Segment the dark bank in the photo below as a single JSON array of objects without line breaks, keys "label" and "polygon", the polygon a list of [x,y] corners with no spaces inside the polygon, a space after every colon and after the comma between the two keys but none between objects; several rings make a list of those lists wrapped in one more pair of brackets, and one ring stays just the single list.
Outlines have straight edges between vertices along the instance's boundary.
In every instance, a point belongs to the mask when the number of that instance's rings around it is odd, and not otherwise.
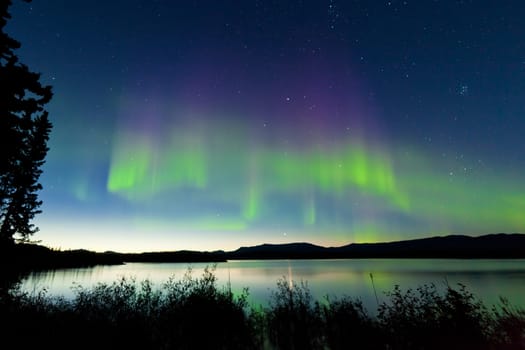
[{"label": "dark bank", "polygon": [[26,293],[15,287],[0,295],[0,316],[2,324],[2,343],[15,345],[21,349],[38,348],[124,349],[390,349],[525,349],[525,310],[514,307],[503,298],[496,306],[485,305],[462,285],[450,286],[442,293],[432,285],[423,285],[416,289],[403,290],[398,286],[388,293],[373,314],[365,308],[359,299],[346,297],[314,300],[306,283],[301,283],[279,280],[274,288],[268,306],[248,305],[248,290],[235,294],[227,287],[219,288],[212,269],[207,268],[201,276],[196,278],[188,272],[181,280],[170,279],[157,289],[147,280],[140,282],[123,278],[110,284],[101,284],[89,289],[77,286],[72,300],[47,295],[45,291]]}]

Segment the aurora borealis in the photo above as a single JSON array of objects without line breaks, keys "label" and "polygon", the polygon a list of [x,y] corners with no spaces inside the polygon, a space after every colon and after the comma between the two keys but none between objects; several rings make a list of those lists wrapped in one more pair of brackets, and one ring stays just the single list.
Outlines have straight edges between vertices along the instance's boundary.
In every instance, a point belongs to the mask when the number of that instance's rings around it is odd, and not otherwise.
[{"label": "aurora borealis", "polygon": [[22,61],[41,73],[44,82],[53,85],[54,97],[48,109],[54,126],[42,181],[43,212],[35,222],[42,230],[33,237],[52,247],[126,251],[193,249],[200,250],[231,249],[252,244],[307,241],[325,246],[404,239],[454,233],[476,235],[488,233],[525,231],[525,87],[524,4],[517,1],[298,1],[81,1],[35,0],[31,3],[15,2],[7,31],[23,44],[18,53]]}]

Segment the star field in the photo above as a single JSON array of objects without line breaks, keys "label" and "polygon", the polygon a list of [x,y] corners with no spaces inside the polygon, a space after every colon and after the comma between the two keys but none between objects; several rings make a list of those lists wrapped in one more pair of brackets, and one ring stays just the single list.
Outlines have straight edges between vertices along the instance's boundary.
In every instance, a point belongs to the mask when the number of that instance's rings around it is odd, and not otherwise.
[{"label": "star field", "polygon": [[23,62],[42,74],[43,81],[53,86],[54,98],[48,107],[54,127],[42,181],[43,212],[35,222],[42,230],[34,237],[53,247],[129,251],[191,249],[205,250],[231,249],[250,244],[306,241],[327,246],[359,242],[386,241],[453,233],[476,234],[525,231],[525,200],[523,136],[525,129],[525,25],[525,5],[518,1],[337,1],[208,1],[190,2],[154,1],[34,1],[30,4],[15,2],[7,29],[23,46],[18,52]]}]

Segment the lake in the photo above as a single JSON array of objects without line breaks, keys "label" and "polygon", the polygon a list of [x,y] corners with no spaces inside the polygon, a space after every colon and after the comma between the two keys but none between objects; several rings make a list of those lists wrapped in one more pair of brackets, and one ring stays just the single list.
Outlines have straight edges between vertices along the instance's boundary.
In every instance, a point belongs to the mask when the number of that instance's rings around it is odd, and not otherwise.
[{"label": "lake", "polygon": [[[384,292],[398,284],[403,290],[433,283],[442,290],[447,283],[452,286],[462,283],[489,306],[498,302],[500,295],[508,298],[512,304],[525,308],[525,259],[489,259],[471,260],[449,259],[346,259],[344,260],[254,260],[232,261],[217,264],[215,272],[220,286],[227,286],[229,281],[233,292],[239,292],[245,287],[249,287],[249,302],[266,305],[278,279],[285,279],[288,283],[306,281],[314,297],[320,299],[326,295],[335,296],[347,295],[360,298],[371,312],[376,309],[377,303],[374,292],[374,286],[380,302],[386,299]],[[45,287],[51,295],[62,295],[70,299],[74,294],[71,288],[75,285],[89,287],[101,282],[110,283],[122,277],[134,277],[138,281],[149,279],[158,287],[170,277],[181,279],[191,266],[193,277],[200,277],[205,267],[212,264],[196,263],[129,263],[123,265],[53,270],[33,273],[22,281],[22,288],[27,291],[37,291]]]}]

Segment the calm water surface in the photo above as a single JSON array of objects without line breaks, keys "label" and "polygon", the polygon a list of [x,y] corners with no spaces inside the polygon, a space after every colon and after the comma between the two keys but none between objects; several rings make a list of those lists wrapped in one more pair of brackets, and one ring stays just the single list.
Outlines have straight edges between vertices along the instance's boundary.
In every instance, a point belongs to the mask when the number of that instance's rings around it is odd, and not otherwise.
[{"label": "calm water surface", "polygon": [[[465,285],[488,305],[497,303],[500,295],[506,297],[515,305],[525,307],[525,259],[499,260],[468,260],[444,259],[440,260],[418,259],[358,259],[354,260],[267,260],[232,261],[217,264],[215,272],[219,285],[226,286],[229,280],[234,292],[241,291],[245,286],[249,288],[251,302],[257,304],[266,304],[279,279],[298,282],[306,280],[314,297],[321,298],[327,295],[334,296],[345,295],[359,297],[370,310],[376,309],[377,304],[374,294],[374,285],[380,300],[385,300],[385,293],[398,284],[403,289],[414,288],[423,284],[434,283],[439,288],[460,283]],[[30,274],[23,282],[21,287],[29,292],[46,288],[51,295],[62,295],[68,298],[74,296],[72,286],[79,285],[89,287],[101,282],[110,283],[122,277],[133,277],[138,281],[149,279],[158,287],[170,277],[181,279],[191,266],[193,277],[199,277],[208,264],[166,263],[129,263],[124,265],[112,266],[100,266],[89,268],[52,270]]]}]

